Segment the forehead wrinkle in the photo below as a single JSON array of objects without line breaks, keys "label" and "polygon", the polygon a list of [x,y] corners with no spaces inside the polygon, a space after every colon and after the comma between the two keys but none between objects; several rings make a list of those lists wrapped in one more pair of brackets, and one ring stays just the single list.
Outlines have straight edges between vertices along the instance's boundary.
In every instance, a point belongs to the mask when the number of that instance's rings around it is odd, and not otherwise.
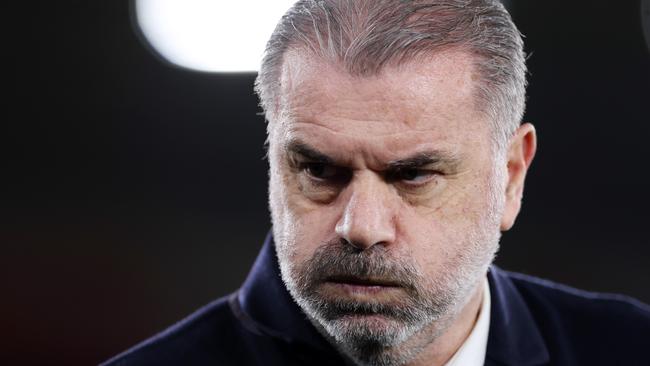
[{"label": "forehead wrinkle", "polygon": [[[421,124],[426,124],[433,117],[442,121],[454,120],[454,111],[467,107],[444,102],[440,92],[447,93],[450,89],[442,80],[427,76],[431,70],[419,70],[420,65],[404,66],[383,70],[379,75],[363,77],[351,75],[324,61],[294,54],[290,63],[285,60],[281,96],[281,107],[283,116],[299,121],[303,120],[323,125],[336,119],[359,124],[373,124],[373,130],[383,123],[387,128],[407,128],[417,130],[422,130]],[[463,80],[454,80],[456,83],[452,89],[454,94],[462,95]],[[423,99],[426,90],[441,90],[436,94],[435,101]],[[464,98],[455,98],[460,102],[465,102]],[[346,98],[340,98],[342,89]],[[326,121],[321,115],[327,115]],[[439,66],[429,66],[435,69]]]},{"label": "forehead wrinkle", "polygon": [[[427,122],[421,118],[426,114],[442,121],[454,119],[454,111],[461,109],[476,111],[474,100],[475,78],[474,65],[466,52],[459,50],[446,51],[430,55],[421,62],[410,62],[394,67],[388,66],[377,75],[363,77],[349,74],[338,66],[308,54],[293,51],[285,58],[282,87],[283,103],[282,107],[291,113],[296,109],[300,109],[309,114],[310,119],[315,120],[320,113],[339,109],[347,119],[354,119],[354,113],[363,113],[364,118],[374,115],[382,117],[377,122],[384,118],[390,118],[390,122],[416,129],[419,122]],[[428,95],[435,100],[423,100],[423,91],[434,92]],[[454,97],[455,103],[443,100],[450,92]],[[367,106],[362,111],[355,107],[360,101]],[[345,90],[346,98],[339,98],[340,90]],[[368,118],[365,122],[376,122]],[[405,111],[413,112],[406,116]],[[405,86],[396,88],[396,84]]]},{"label": "forehead wrinkle", "polygon": [[[395,130],[407,128],[411,130],[423,131],[427,129],[418,125],[421,119],[421,115],[416,116],[410,113],[411,109],[405,107],[413,103],[413,98],[394,98],[389,102],[396,105],[392,107],[385,99],[370,100],[361,96],[357,98],[349,98],[336,100],[336,104],[331,103],[327,96],[323,97],[317,92],[311,92],[314,96],[309,96],[310,92],[302,92],[296,97],[292,98],[294,103],[285,103],[285,122],[292,124],[308,124],[321,127],[334,132],[346,131],[348,133],[355,131],[360,135],[368,134],[364,129],[370,129],[378,136],[393,134]],[[363,104],[363,108],[358,107]]]},{"label": "forehead wrinkle", "polygon": [[[429,139],[417,141],[410,139],[410,143],[406,145],[399,143],[401,135],[414,134],[421,135],[416,131],[401,132],[380,136],[374,136],[370,138],[366,135],[352,135],[333,130],[325,126],[319,126],[308,124],[307,128],[294,128],[287,134],[287,138],[283,145],[286,152],[290,146],[303,145],[324,154],[338,164],[369,166],[383,169],[402,160],[426,153],[431,155],[442,163],[450,163],[460,161],[459,146],[442,142],[434,143]],[[312,126],[321,127],[331,136],[311,133]],[[392,137],[395,141],[384,141],[388,137]],[[396,149],[390,148],[394,145],[402,145]]]},{"label": "forehead wrinkle", "polygon": [[[297,122],[292,124],[288,129],[287,136],[292,137],[297,136],[313,136],[313,140],[331,140],[331,142],[337,141],[354,145],[382,145],[382,147],[398,143],[411,135],[421,135],[422,132],[432,133],[432,131],[427,129],[415,130],[417,129],[411,129],[404,131],[394,131],[369,135],[367,131],[359,131],[351,132],[350,129],[340,130],[324,124],[303,122]],[[429,136],[428,141],[436,138]],[[445,144],[441,140],[440,145]],[[315,132],[318,130],[323,130],[320,132]]]},{"label": "forehead wrinkle", "polygon": [[[372,121],[360,120],[351,120],[346,118],[344,122],[340,124],[340,128],[333,126],[329,123],[317,121],[303,122],[288,121],[288,133],[290,134],[304,130],[309,130],[315,128],[325,130],[335,135],[353,138],[373,138],[398,139],[409,134],[434,133],[436,130],[429,128],[412,128],[410,127],[406,130],[396,131],[396,123],[376,120]],[[385,129],[378,130],[377,125],[386,125]],[[371,127],[363,126],[366,122],[374,123]],[[350,128],[351,124],[359,125],[359,128]],[[368,129],[372,130],[372,137],[369,136]]]}]

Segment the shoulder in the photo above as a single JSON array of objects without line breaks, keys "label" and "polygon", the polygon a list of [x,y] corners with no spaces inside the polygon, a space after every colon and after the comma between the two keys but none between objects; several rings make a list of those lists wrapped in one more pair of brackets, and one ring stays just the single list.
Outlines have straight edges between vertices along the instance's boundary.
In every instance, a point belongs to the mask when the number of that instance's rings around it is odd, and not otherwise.
[{"label": "shoulder", "polygon": [[599,316],[600,320],[605,322],[613,317],[619,322],[628,319],[638,321],[647,326],[650,321],[650,306],[636,299],[625,295],[593,292],[582,290],[548,280],[519,273],[500,270],[502,273],[508,276],[528,303],[535,306],[537,310],[545,310],[552,314],[560,316],[565,313],[580,317]]},{"label": "shoulder", "polygon": [[559,352],[572,353],[578,357],[585,354],[591,357],[611,355],[632,355],[646,352],[647,341],[650,336],[650,306],[628,296],[585,291],[547,280],[512,272],[497,270],[510,279],[529,309],[548,346]]},{"label": "shoulder", "polygon": [[242,355],[242,337],[237,337],[238,332],[243,336],[246,332],[241,327],[229,305],[229,298],[225,297],[214,301],[198,310],[183,320],[145,341],[105,362],[101,366],[152,365],[188,365],[214,363],[221,364],[239,364],[237,355]]}]

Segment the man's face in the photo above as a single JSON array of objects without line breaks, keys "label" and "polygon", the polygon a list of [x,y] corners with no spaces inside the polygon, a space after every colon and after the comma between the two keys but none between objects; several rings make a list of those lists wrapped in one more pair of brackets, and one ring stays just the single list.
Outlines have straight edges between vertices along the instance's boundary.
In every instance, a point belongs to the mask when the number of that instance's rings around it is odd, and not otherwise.
[{"label": "man's face", "polygon": [[282,276],[290,293],[319,329],[342,345],[344,351],[362,361],[387,363],[403,361],[440,334],[475,292],[497,250],[506,178],[505,165],[493,150],[490,126],[484,115],[477,110],[474,99],[475,77],[469,55],[459,51],[434,55],[425,61],[387,68],[377,77],[353,77],[325,62],[291,51],[286,54],[278,116],[269,127],[270,203],[274,233]]}]

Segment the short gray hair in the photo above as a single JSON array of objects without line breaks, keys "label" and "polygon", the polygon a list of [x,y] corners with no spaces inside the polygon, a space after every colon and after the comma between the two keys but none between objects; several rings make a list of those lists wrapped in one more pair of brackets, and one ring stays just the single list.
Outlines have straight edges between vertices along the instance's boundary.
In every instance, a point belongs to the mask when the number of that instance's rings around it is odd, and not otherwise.
[{"label": "short gray hair", "polygon": [[345,71],[355,76],[376,76],[386,65],[397,65],[434,52],[455,48],[466,51],[472,55],[478,78],[476,93],[477,106],[492,122],[495,142],[501,151],[521,122],[525,108],[526,92],[526,68],[522,37],[504,6],[498,0],[299,0],[280,20],[267,45],[255,86],[268,121],[277,113],[283,58],[289,48],[308,50],[323,59],[343,67]]}]

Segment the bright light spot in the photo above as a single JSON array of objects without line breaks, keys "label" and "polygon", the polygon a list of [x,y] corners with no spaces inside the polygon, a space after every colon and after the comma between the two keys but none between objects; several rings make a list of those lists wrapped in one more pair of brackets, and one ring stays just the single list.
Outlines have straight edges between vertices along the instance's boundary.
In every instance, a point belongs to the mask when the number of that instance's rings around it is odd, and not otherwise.
[{"label": "bright light spot", "polygon": [[254,71],[258,70],[264,48],[277,22],[295,1],[289,0],[238,0],[234,1],[216,0],[135,0],[136,19],[144,35],[151,45],[165,58],[172,63],[185,67],[202,71],[223,72],[246,71]]}]

